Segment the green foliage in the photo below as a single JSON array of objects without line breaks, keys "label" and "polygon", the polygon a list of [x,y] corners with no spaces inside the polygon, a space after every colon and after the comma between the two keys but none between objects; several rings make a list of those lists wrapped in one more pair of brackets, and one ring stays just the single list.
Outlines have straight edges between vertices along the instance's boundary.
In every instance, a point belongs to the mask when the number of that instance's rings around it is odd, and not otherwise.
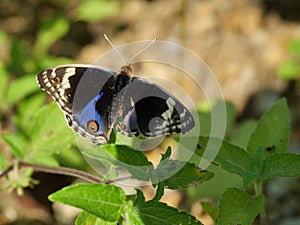
[{"label": "green foliage", "polygon": [[37,91],[38,90],[38,86],[36,84],[36,74],[34,74],[30,75],[22,76],[21,78],[17,79],[10,83],[7,93],[7,98],[8,104],[14,104],[18,102],[27,96]]},{"label": "green foliage", "polygon": [[144,204],[142,208],[140,208],[140,213],[142,218],[143,224],[159,225],[180,224],[185,224],[198,225],[203,224],[198,221],[197,222],[196,218],[184,212],[180,212],[175,208],[169,206],[164,203],[160,202],[153,201],[149,201]]},{"label": "green foliage", "polygon": [[215,204],[214,204],[211,202],[204,201],[200,203],[202,204],[201,205],[206,213],[212,218],[215,223],[217,222],[218,209]]},{"label": "green foliage", "polygon": [[7,164],[3,154],[4,153],[0,152],[0,170],[5,170],[7,168]]},{"label": "green foliage", "polygon": [[124,191],[120,188],[113,185],[103,184],[77,184],[79,185],[69,186],[50,195],[49,198],[52,201],[56,202],[60,202],[78,207],[84,209],[85,211],[103,219],[103,220],[113,222],[118,221],[121,215],[125,209],[125,203],[126,197]]},{"label": "green foliage", "polygon": [[41,24],[41,28],[38,30],[37,37],[34,47],[34,55],[45,55],[50,47],[57,41],[61,38],[66,35],[69,30],[70,26],[69,22],[68,21],[64,16],[60,15],[53,15],[53,16],[46,18],[46,20]]},{"label": "green foliage", "polygon": [[282,99],[276,104],[268,111],[262,116],[256,128],[252,134],[247,148],[248,152],[252,154],[255,152],[260,144],[264,148],[264,152],[265,158],[269,154],[276,152],[285,152],[289,141],[290,133],[290,117],[288,107],[285,99]]},{"label": "green foliage", "polygon": [[31,136],[24,136],[20,134],[2,134],[2,138],[8,145],[11,149],[12,152],[17,158],[33,163],[44,165],[58,166],[57,162],[53,156],[57,154],[61,151],[70,147],[70,143],[72,143],[73,135],[71,131],[65,126],[65,122],[63,116],[61,112],[54,103],[42,108],[36,112],[35,116],[32,117],[32,126],[23,128],[27,130],[26,133]]},{"label": "green foliage", "polygon": [[76,225],[92,225],[90,224],[97,225],[113,225],[117,224],[115,222],[111,222],[103,220],[100,218],[96,216],[85,211],[84,211],[80,213],[75,222]]},{"label": "green foliage", "polygon": [[299,79],[300,75],[300,39],[295,39],[291,40],[288,47],[288,51],[291,55],[290,59],[287,60],[282,63],[278,69],[277,73],[280,78],[284,80],[288,80]]},{"label": "green foliage", "polygon": [[255,197],[253,197],[242,191],[238,189],[233,188],[229,188],[221,197],[220,201],[218,219],[218,225],[239,224],[252,224],[255,218],[259,211],[263,206],[264,200],[264,196],[262,195]]},{"label": "green foliage", "polygon": [[75,13],[77,21],[78,20],[86,21],[90,22],[94,22],[110,18],[118,13],[119,9],[118,10],[118,5],[116,1],[100,0],[85,0],[83,1],[82,1],[78,8],[77,8]]},{"label": "green foliage", "polygon": [[[213,162],[214,166],[240,177],[244,184],[244,191],[236,188],[229,188],[222,195],[218,207],[210,203],[202,203],[205,210],[220,224],[251,224],[263,206],[264,198],[262,190],[263,181],[273,177],[294,177],[299,176],[300,156],[286,152],[290,134],[290,116],[285,99],[279,101],[264,114],[258,122],[250,121],[238,129],[242,134],[238,134],[243,140],[236,144],[210,137],[198,136],[198,144],[189,163],[171,158],[172,149],[169,147],[161,157],[160,162],[155,167],[142,152],[134,150],[127,146],[116,144],[110,144],[94,146],[85,144],[84,155],[102,164],[109,173],[101,177],[109,183],[119,176],[118,168],[125,169],[134,178],[141,181],[147,181],[157,188],[155,196],[151,201],[146,201],[141,191],[137,190],[137,194],[127,198],[122,189],[112,184],[80,184],[67,187],[48,196],[50,200],[78,207],[83,210],[76,220],[76,225],[85,224],[137,224],[202,224],[192,216],[158,201],[163,197],[165,189],[185,189],[210,180],[215,174],[211,171],[202,171],[197,166],[207,149],[208,142],[213,143],[209,147],[220,146],[219,151]],[[59,162],[56,156],[60,153],[72,148],[73,136],[71,131],[65,124],[63,115],[55,103],[40,107],[44,100],[43,95],[33,95],[31,101],[21,103],[18,108],[19,115],[14,119],[18,125],[19,133],[13,134],[2,134],[2,138],[10,148],[13,155],[17,158],[34,164],[59,167]],[[31,179],[32,169],[18,172],[17,178],[8,180],[4,188],[17,189],[20,194],[23,188],[36,184],[36,181]],[[30,87],[21,94],[12,94],[11,103],[19,101],[33,91]],[[235,111],[231,105],[227,105],[230,121],[227,126],[233,127]],[[252,183],[255,188],[256,192],[254,197],[246,192]],[[8,168],[1,154],[0,165],[2,169]],[[27,77],[16,82],[15,87],[26,81]],[[227,128],[227,135],[233,134],[231,129]],[[16,165],[14,170],[19,171]],[[206,129],[210,130],[209,125]]]},{"label": "green foliage", "polygon": [[[209,137],[211,129],[211,112],[222,107],[223,102],[215,102],[210,110],[202,111],[200,105],[197,112],[201,126],[201,134],[198,138],[198,144],[193,156],[189,162],[171,159],[172,148],[168,148],[155,167],[142,152],[134,150],[129,147],[117,143],[95,146],[85,145],[84,156],[96,161],[102,165],[108,173],[100,178],[109,184],[80,184],[64,188],[50,195],[49,200],[78,207],[84,211],[77,216],[76,225],[104,224],[134,224],[138,225],[151,224],[202,224],[191,215],[158,201],[163,197],[165,189],[186,189],[192,186],[203,187],[207,183],[209,191],[226,189],[221,196],[218,206],[207,202],[201,203],[205,211],[219,224],[251,224],[264,205],[264,197],[262,188],[265,180],[275,177],[299,177],[300,156],[287,151],[290,133],[290,116],[286,102],[283,98],[261,117],[259,121],[244,121],[239,127],[235,126],[236,111],[231,103],[226,103],[227,118],[226,135],[229,141]],[[13,35],[0,31],[0,47],[4,46],[8,48],[8,61],[0,61],[0,117],[7,125],[5,134],[1,133],[2,138],[11,151],[11,158],[21,160],[34,165],[55,167],[58,173],[64,170],[62,164],[80,167],[81,161],[79,157],[78,149],[74,148],[74,135],[67,126],[62,113],[54,103],[44,106],[45,95],[38,92],[35,75],[40,69],[73,62],[72,59],[61,56],[52,56],[49,52],[54,50],[70,32],[73,24],[78,21],[94,22],[110,18],[118,14],[119,6],[118,1],[109,1],[81,0],[78,7],[69,16],[58,10],[54,13],[47,15],[36,25],[38,29],[34,37],[21,39]],[[142,191],[138,190],[135,196],[126,196],[123,190],[113,184],[115,179],[119,179],[118,169],[126,170],[131,177],[140,181],[146,181],[157,189],[153,200],[146,201]],[[14,177],[7,174],[7,181],[1,189],[16,189],[20,195],[25,188],[34,186],[38,181],[32,179],[33,168],[19,168],[16,163],[13,168]],[[290,43],[289,50],[293,57],[279,67],[278,74],[282,79],[298,79],[300,72],[300,40],[295,40]],[[218,154],[210,166],[203,172],[198,166],[206,150],[208,141],[214,144],[209,147],[220,146]],[[0,151],[0,171],[8,168],[4,155]],[[67,5],[66,1],[52,1],[59,10]],[[224,173],[226,176],[227,186],[222,185]],[[243,181],[243,190],[238,189],[239,181]],[[253,186],[256,194],[250,193]],[[222,182],[211,183],[215,180]],[[236,188],[227,188],[229,185]]]}]

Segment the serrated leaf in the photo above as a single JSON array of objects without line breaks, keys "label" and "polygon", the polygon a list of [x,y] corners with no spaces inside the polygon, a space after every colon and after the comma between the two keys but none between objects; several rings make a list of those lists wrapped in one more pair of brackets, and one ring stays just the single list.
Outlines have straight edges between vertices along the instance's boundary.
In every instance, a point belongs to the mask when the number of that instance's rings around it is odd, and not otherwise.
[{"label": "serrated leaf", "polygon": [[83,154],[89,157],[100,160],[100,161],[104,159],[109,161],[116,165],[126,169],[136,178],[142,180],[149,180],[154,170],[153,163],[149,162],[147,158],[143,153],[139,151],[133,150],[123,145],[107,144],[106,145],[98,146],[92,149],[87,150],[83,151]]},{"label": "serrated leaf", "polygon": [[221,197],[219,205],[218,225],[239,224],[246,225],[251,225],[258,214],[260,210],[263,206],[264,200],[264,196],[253,197],[242,191],[238,189],[234,188],[230,188],[225,191]]},{"label": "serrated leaf", "polygon": [[75,222],[76,225],[116,225],[116,222],[111,222],[102,220],[101,218],[97,217],[94,215],[87,212],[83,211],[78,216]]},{"label": "serrated leaf", "polygon": [[279,176],[282,177],[296,177],[300,176],[300,155],[291,153],[276,153],[267,157],[264,161],[264,166],[263,171],[261,174],[261,178],[266,179]]},{"label": "serrated leaf", "polygon": [[[173,175],[165,180],[164,179],[164,184],[166,188],[171,189],[185,189],[191,186],[193,186],[204,182],[212,178],[214,175],[213,173],[206,171],[200,171],[200,170],[196,165],[186,162],[179,162],[174,160],[175,161],[171,160],[173,161],[170,161],[170,165],[173,164],[184,164],[179,166],[182,168],[180,169]],[[172,173],[172,166],[168,169],[169,173]]]},{"label": "serrated leaf", "polygon": [[[218,153],[214,160],[214,164],[221,166],[221,167],[229,172],[237,174],[241,176],[242,177],[248,174],[249,172],[249,162],[251,158],[250,154],[248,153],[243,149],[238,146],[231,144],[228,142],[220,140],[216,138],[199,137],[197,148],[195,151],[195,154],[201,157],[202,157],[205,151],[209,151],[211,150],[206,148],[209,140],[210,142],[210,147],[215,147],[220,146],[219,149]],[[216,150],[215,148],[214,151]]]},{"label": "serrated leaf", "polygon": [[9,86],[7,95],[7,99],[10,104],[14,104],[24,98],[28,95],[38,90],[38,87],[36,83],[36,76],[34,75],[28,75],[24,76],[21,76],[23,77],[14,80]]},{"label": "serrated leaf", "polygon": [[215,223],[217,222],[218,209],[216,205],[215,204],[211,202],[203,201],[202,203],[201,201],[201,205],[206,213],[212,218]]},{"label": "serrated leaf", "polygon": [[126,196],[122,189],[113,185],[103,184],[79,184],[77,185],[69,186],[58,191],[52,194],[48,197],[51,201],[55,202],[59,202],[77,207],[106,221],[115,222],[113,221],[118,221],[120,217],[124,210]]},{"label": "serrated leaf", "polygon": [[252,134],[247,149],[252,155],[260,145],[263,147],[265,152],[264,157],[272,153],[277,152],[285,152],[287,148],[290,135],[290,116],[287,104],[285,99],[281,99],[264,114],[260,119],[258,124],[256,128]]},{"label": "serrated leaf", "polygon": [[28,141],[24,138],[23,137],[11,134],[4,134],[3,133],[2,138],[10,148],[13,153],[17,158],[22,159],[26,156],[27,152],[27,149]]},{"label": "serrated leaf", "polygon": [[144,204],[143,208],[141,208],[139,212],[144,223],[144,224],[148,225],[176,225],[180,224],[183,225],[200,225],[203,224],[194,217],[195,216],[190,215],[185,212],[180,212],[175,208],[171,207],[164,203],[160,202],[149,201]]}]

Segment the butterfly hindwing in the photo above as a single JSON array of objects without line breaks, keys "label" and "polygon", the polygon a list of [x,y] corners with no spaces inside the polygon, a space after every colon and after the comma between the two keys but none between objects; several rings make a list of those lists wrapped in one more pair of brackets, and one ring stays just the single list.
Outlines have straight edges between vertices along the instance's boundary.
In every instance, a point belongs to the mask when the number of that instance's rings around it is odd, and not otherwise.
[{"label": "butterfly hindwing", "polygon": [[125,88],[119,93],[117,95],[115,102],[117,103],[118,98],[122,99],[122,110],[116,126],[117,131],[129,136],[136,136],[140,134],[146,137],[156,137],[174,133],[185,133],[193,128],[195,124],[193,117],[190,113],[177,99],[155,84],[149,82],[142,78],[133,77]]}]

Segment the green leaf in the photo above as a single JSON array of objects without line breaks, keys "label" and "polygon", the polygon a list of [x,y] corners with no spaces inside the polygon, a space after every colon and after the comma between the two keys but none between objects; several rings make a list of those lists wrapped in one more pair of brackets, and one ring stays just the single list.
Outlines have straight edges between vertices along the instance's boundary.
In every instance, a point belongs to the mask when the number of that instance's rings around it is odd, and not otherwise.
[{"label": "green leaf", "polygon": [[164,154],[163,153],[160,161],[161,162],[165,160],[167,160],[171,157],[171,153],[172,151],[170,146],[169,146]]},{"label": "green leaf", "polygon": [[1,46],[5,44],[5,41],[7,41],[8,37],[8,36],[5,31],[1,30],[0,33],[0,47],[3,47]]},{"label": "green leaf", "polygon": [[279,67],[277,71],[277,73],[278,77],[284,80],[289,80],[296,79],[299,74],[300,70],[300,66],[298,62],[290,61],[284,61]]},{"label": "green leaf", "polygon": [[223,194],[220,200],[219,207],[218,221],[218,225],[238,224],[247,225],[251,225],[258,214],[260,209],[263,207],[264,200],[264,196],[252,197],[246,193],[238,189],[233,188],[229,188]]},{"label": "green leaf", "polygon": [[14,116],[13,120],[18,126],[18,128],[21,128],[22,132],[26,133],[28,135],[26,136],[31,136],[34,123],[33,122],[36,112],[42,107],[43,103],[44,105],[45,95],[41,93],[33,96],[29,99],[25,101],[22,101],[18,104],[17,109],[17,114],[18,115]]},{"label": "green leaf", "polygon": [[131,201],[128,201],[126,206],[126,210],[124,214],[124,224],[132,225],[130,224],[139,225],[145,225],[145,224],[142,220],[141,216],[139,212],[139,208],[138,205]]},{"label": "green leaf", "polygon": [[254,172],[254,173],[259,175],[263,170],[263,165],[264,159],[263,161],[264,148],[263,150],[262,146],[259,146],[254,154],[251,159],[249,163],[249,169]]},{"label": "green leaf", "polygon": [[52,16],[47,18],[44,22],[39,30],[37,35],[37,39],[34,46],[34,53],[36,57],[38,56],[45,55],[52,44],[53,44],[65,35],[66,35],[69,30],[70,25],[68,20],[63,16],[59,15],[54,15]]},{"label": "green leaf", "polygon": [[248,145],[251,135],[254,131],[257,126],[257,121],[253,120],[246,120],[241,124],[233,134],[230,140],[230,143],[236,145],[240,146],[242,148],[246,149]]},{"label": "green leaf", "polygon": [[221,166],[221,167],[229,172],[237,174],[243,177],[249,173],[249,162],[251,158],[250,154],[248,153],[243,149],[238,146],[229,143],[225,141],[220,140],[216,138],[199,137],[197,148],[195,152],[195,154],[201,157],[202,157],[205,151],[209,151],[211,150],[207,148],[208,141],[212,141],[210,147],[219,146],[220,146],[218,153],[214,160],[214,164]]},{"label": "green leaf", "polygon": [[289,44],[288,49],[289,52],[298,56],[300,56],[300,39],[295,39],[291,40]]},{"label": "green leaf", "polygon": [[2,107],[4,107],[5,106],[1,106],[3,101],[6,101],[6,97],[8,85],[8,71],[6,69],[4,64],[0,61],[0,111]]},{"label": "green leaf", "polygon": [[28,141],[24,138],[23,137],[11,134],[1,134],[2,138],[10,148],[13,153],[17,158],[22,159],[26,156],[27,152],[27,149]]},{"label": "green leaf", "polygon": [[31,94],[38,90],[38,86],[36,82],[36,76],[34,75],[26,75],[13,81],[9,86],[7,95],[7,99],[10,104],[14,104],[19,101],[21,100],[30,94]]},{"label": "green leaf", "polygon": [[94,22],[102,20],[111,18],[116,15],[119,11],[119,9],[118,5],[116,1],[98,0],[86,0],[81,2],[81,4],[77,7],[76,12],[76,19],[81,20],[89,22]]},{"label": "green leaf", "polygon": [[136,197],[134,201],[134,206],[139,207],[137,208],[141,208],[145,203],[145,198],[142,191],[138,189],[136,189],[137,195],[136,193]]},{"label": "green leaf", "polygon": [[30,45],[29,43],[25,41],[25,39],[14,38],[12,41],[11,46],[11,50],[10,54],[11,54],[10,66],[10,70],[14,73],[19,75],[24,73],[24,68],[27,63],[30,59],[28,51]]},{"label": "green leaf", "polygon": [[46,154],[43,152],[39,152],[34,155],[34,157],[31,157],[27,160],[33,164],[41,165],[46,166],[58,167],[59,165],[58,161],[52,156],[50,156]]},{"label": "green leaf", "polygon": [[[170,164],[168,172],[172,174],[172,168],[180,167],[182,168],[172,176],[163,181],[166,188],[171,189],[185,189],[191,186],[193,186],[204,182],[212,178],[214,175],[213,173],[206,171],[200,171],[200,169],[195,165],[191,163],[185,162],[180,162],[175,160],[171,160],[169,164]],[[175,164],[180,164],[175,166],[174,167]],[[160,169],[161,167],[157,168]]]},{"label": "green leaf", "polygon": [[203,201],[202,203],[201,201],[201,205],[206,213],[212,218],[215,223],[217,222],[218,209],[216,205],[215,204],[211,202]]},{"label": "green leaf", "polygon": [[267,179],[278,176],[283,177],[296,177],[300,176],[300,155],[291,153],[276,153],[267,157],[264,162],[264,166],[263,171],[260,178]]},{"label": "green leaf", "polygon": [[290,134],[290,116],[287,104],[285,99],[282,99],[273,106],[261,117],[257,126],[255,130],[252,134],[247,148],[249,153],[253,154],[260,145],[264,148],[265,154],[265,158],[269,154],[273,152],[285,152],[287,148],[289,140]]},{"label": "green leaf", "polygon": [[244,189],[248,189],[247,188],[253,180],[259,177],[263,169],[263,161],[264,150],[262,146],[259,146],[255,153],[252,156],[249,162],[249,172],[243,176]]},{"label": "green leaf", "polygon": [[35,157],[34,154],[42,151],[50,155],[59,153],[60,151],[70,147],[71,144],[74,140],[74,136],[71,130],[67,125],[63,117],[63,114],[56,104],[54,102],[41,108],[36,114],[33,120],[34,122],[32,129],[31,140],[32,144],[31,153],[31,157]]},{"label": "green leaf", "polygon": [[143,208],[141,208],[139,212],[144,224],[159,225],[179,225],[177,224],[186,225],[201,225],[202,223],[198,221],[197,221],[195,217],[184,212],[180,212],[175,208],[169,206],[164,203],[160,202],[149,201],[144,204]]},{"label": "green leaf", "polygon": [[136,178],[142,180],[149,180],[152,175],[154,171],[154,168],[151,162],[149,162],[146,156],[142,152],[131,149],[123,145],[108,144],[104,145],[98,146],[92,149],[84,150],[83,154],[89,157],[96,159],[100,161],[104,159],[109,161],[116,165],[126,169]]},{"label": "green leaf", "polygon": [[6,169],[7,168],[7,164],[4,156],[2,152],[0,152],[0,170],[2,171]]},{"label": "green leaf", "polygon": [[123,213],[125,204],[126,196],[122,189],[113,185],[103,184],[79,184],[77,185],[69,186],[52,194],[48,197],[51,201],[55,202],[59,202],[77,207],[84,210],[89,213],[101,218],[103,220],[113,222],[119,220],[122,213]]},{"label": "green leaf", "polygon": [[165,189],[164,184],[164,182],[159,182],[156,187],[156,191],[155,195],[152,200],[153,201],[158,201],[163,197],[164,193],[164,187]]},{"label": "green leaf", "polygon": [[[212,111],[214,111],[218,112],[222,111],[224,106],[224,102],[220,101],[218,101],[213,104],[211,110],[210,108],[210,112],[205,106],[205,110],[200,107],[204,105],[202,105],[198,106],[198,111],[197,111],[200,124],[201,124],[200,135],[203,136],[210,136],[211,128],[211,117]],[[227,118],[226,119],[226,132],[227,134],[230,130],[234,121],[236,113],[236,111],[232,103],[226,102],[225,104],[226,110],[226,114]]]},{"label": "green leaf", "polygon": [[76,225],[116,225],[116,223],[114,222],[105,221],[98,217],[97,217],[94,215],[84,211],[80,213],[75,222]]},{"label": "green leaf", "polygon": [[36,63],[37,63],[39,68],[42,70],[46,69],[44,68],[49,68],[54,67],[60,65],[70,64],[74,64],[75,63],[74,59],[72,59],[64,57],[55,56],[47,55],[39,56],[39,57],[40,58],[36,59]]}]

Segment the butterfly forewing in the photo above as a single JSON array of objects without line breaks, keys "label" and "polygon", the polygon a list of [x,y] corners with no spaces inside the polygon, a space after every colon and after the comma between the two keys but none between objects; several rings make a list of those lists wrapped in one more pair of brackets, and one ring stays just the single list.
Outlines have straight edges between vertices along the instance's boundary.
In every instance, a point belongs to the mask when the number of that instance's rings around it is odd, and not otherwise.
[{"label": "butterfly forewing", "polygon": [[[66,65],[42,71],[36,76],[41,89],[46,91],[54,99],[64,112],[69,126],[71,126],[74,130],[94,143],[106,143],[108,139],[111,128],[111,126],[108,122],[108,116],[114,94],[114,87],[117,74],[111,70],[104,68],[85,65]],[[99,127],[97,130],[89,130],[91,122],[95,122],[94,125]]]}]

